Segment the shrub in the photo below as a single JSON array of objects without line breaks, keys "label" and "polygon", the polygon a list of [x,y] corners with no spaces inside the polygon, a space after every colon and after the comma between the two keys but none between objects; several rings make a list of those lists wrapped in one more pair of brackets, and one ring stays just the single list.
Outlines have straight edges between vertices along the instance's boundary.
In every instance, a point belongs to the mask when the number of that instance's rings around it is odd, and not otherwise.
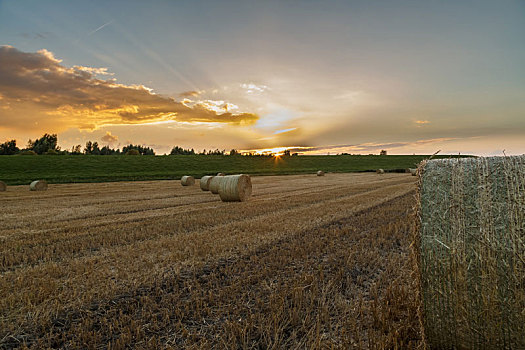
[{"label": "shrub", "polygon": [[126,153],[126,155],[140,155],[140,152],[136,149],[129,149]]},{"label": "shrub", "polygon": [[25,150],[23,151],[22,151],[18,154],[23,155],[37,155],[37,153],[31,150]]}]

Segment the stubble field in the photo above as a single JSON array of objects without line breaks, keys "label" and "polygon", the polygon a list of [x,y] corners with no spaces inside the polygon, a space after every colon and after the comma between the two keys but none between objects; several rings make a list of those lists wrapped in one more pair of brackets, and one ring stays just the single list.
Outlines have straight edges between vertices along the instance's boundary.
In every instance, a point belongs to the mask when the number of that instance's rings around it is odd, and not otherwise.
[{"label": "stubble field", "polygon": [[182,187],[178,181],[163,181],[50,185],[47,192],[29,192],[27,186],[11,187],[0,196],[0,348],[22,347],[109,348],[231,348],[302,348],[415,348],[421,345],[410,251],[412,206],[414,201],[415,178],[407,174],[369,174],[328,174],[324,177],[308,175],[253,177],[253,198],[244,203],[222,203],[217,196],[201,191],[198,186]]}]

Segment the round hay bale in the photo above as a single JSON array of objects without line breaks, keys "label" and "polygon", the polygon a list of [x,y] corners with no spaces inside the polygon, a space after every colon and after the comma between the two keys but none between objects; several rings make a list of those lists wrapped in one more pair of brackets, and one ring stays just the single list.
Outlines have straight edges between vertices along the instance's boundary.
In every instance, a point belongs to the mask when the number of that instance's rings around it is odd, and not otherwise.
[{"label": "round hay bale", "polygon": [[205,191],[209,191],[209,186],[211,181],[213,177],[214,176],[203,176],[200,180],[200,186],[201,190]]},{"label": "round hay bale", "polygon": [[433,349],[525,349],[525,156],[500,157],[433,160],[425,162],[418,168],[419,182],[416,226],[414,244],[419,279],[421,298],[420,317],[426,342]]},{"label": "round hay bale", "polygon": [[225,176],[225,174],[221,172],[219,172],[219,174],[218,172],[216,176]]},{"label": "round hay bale", "polygon": [[417,176],[417,169],[411,168],[410,167],[409,172],[410,172],[412,176]]},{"label": "round hay bale", "polygon": [[384,169],[377,169],[376,173],[379,174],[384,174],[385,173]]},{"label": "round hay bale", "polygon": [[222,201],[226,202],[239,201],[244,201],[250,197],[252,192],[252,187],[251,180],[249,175],[242,174],[240,175],[236,175],[226,176],[221,179],[219,189],[219,195]]},{"label": "round hay bale", "polygon": [[193,176],[183,176],[181,179],[181,185],[184,186],[193,186],[195,184],[195,180]]},{"label": "round hay bale", "polygon": [[2,181],[0,181],[0,192],[6,191],[7,187],[7,185]]},{"label": "round hay bale", "polygon": [[37,180],[30,183],[30,191],[46,191],[48,187],[48,185],[46,181],[44,180]]},{"label": "round hay bale", "polygon": [[324,176],[325,174],[325,172],[321,170],[320,170],[318,171],[317,172],[317,176]]},{"label": "round hay bale", "polygon": [[221,181],[226,177],[224,176],[216,176],[212,178],[209,184],[209,189],[211,193],[215,194],[219,194],[219,189]]}]

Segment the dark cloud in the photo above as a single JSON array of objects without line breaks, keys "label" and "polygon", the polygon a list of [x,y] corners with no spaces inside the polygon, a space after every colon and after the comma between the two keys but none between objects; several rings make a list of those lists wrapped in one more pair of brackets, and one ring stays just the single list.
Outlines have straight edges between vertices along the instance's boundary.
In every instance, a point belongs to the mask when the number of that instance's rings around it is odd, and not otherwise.
[{"label": "dark cloud", "polygon": [[26,32],[18,34],[24,38],[29,39],[46,39],[50,33],[49,32],[37,33],[38,32],[32,33],[27,33]]},{"label": "dark cloud", "polygon": [[257,115],[249,113],[219,113],[201,106],[188,106],[171,98],[158,95],[142,85],[131,86],[118,84],[115,79],[103,80],[95,78],[97,74],[107,74],[104,69],[76,66],[69,68],[62,65],[60,60],[56,59],[51,52],[44,49],[34,53],[22,52],[11,46],[0,46],[0,117],[4,128],[41,128],[48,125],[54,128],[74,127],[89,128],[110,124],[136,124],[171,120],[189,122],[212,122],[236,124],[252,124],[258,119]]}]

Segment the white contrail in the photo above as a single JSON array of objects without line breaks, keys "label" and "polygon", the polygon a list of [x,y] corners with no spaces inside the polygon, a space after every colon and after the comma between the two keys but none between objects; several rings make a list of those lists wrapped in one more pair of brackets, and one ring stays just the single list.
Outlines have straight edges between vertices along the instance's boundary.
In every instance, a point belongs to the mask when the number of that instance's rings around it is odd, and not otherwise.
[{"label": "white contrail", "polygon": [[99,27],[91,32],[86,35],[89,36],[90,36],[98,31],[102,29],[106,26],[112,23],[115,20],[112,20],[108,22]]}]

